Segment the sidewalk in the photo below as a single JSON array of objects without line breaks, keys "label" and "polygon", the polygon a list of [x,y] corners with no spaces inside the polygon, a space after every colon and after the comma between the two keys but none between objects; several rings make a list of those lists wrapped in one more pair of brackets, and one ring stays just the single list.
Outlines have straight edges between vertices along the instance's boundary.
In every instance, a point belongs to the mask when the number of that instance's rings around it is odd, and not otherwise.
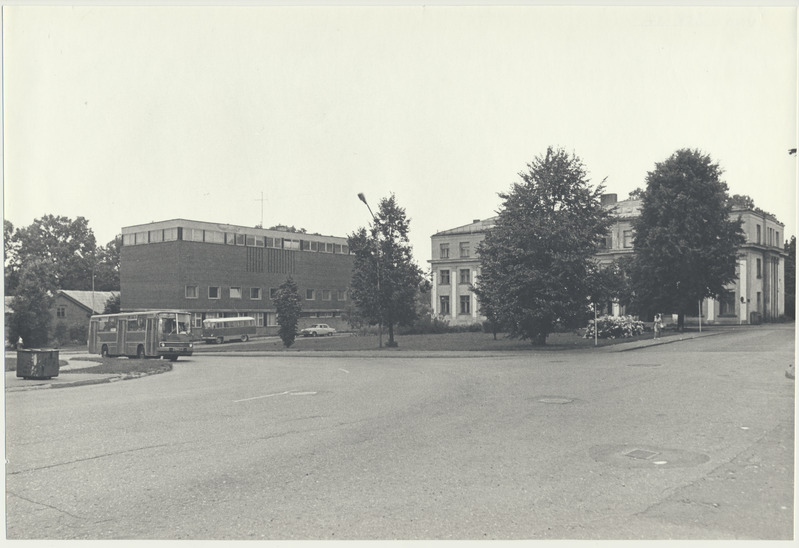
[{"label": "sidewalk", "polygon": [[[81,373],[76,373],[72,371],[86,368],[86,364],[73,364],[67,361],[67,365],[60,365],[59,370],[59,376],[48,379],[25,379],[16,375],[16,370],[5,371],[5,392],[12,392],[51,388],[62,388],[121,381],[143,375],[129,375],[118,373],[97,374]],[[91,356],[85,352],[65,351],[59,354],[60,361],[68,360],[80,356]],[[16,351],[6,351],[4,356],[16,358]]]}]

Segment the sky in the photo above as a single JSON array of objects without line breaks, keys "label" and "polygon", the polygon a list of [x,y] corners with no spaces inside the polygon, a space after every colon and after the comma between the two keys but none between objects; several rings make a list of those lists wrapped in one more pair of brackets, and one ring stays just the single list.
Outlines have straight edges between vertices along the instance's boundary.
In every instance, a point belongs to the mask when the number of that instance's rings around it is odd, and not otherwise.
[{"label": "sky", "polygon": [[796,234],[797,156],[787,152],[797,146],[797,12],[795,7],[537,6],[407,6],[117,6],[3,6],[3,217],[19,228],[46,214],[86,218],[102,246],[127,226],[177,218],[250,226],[286,224],[315,233],[345,237],[372,220],[357,194],[362,191],[373,208],[392,192],[409,217],[414,258],[427,270],[433,233],[494,216],[501,206],[500,197],[549,145],[580,157],[591,181],[622,198],[645,183],[646,174],[680,148],[700,149],[721,166],[730,194],[747,194],[786,224],[785,237]]}]

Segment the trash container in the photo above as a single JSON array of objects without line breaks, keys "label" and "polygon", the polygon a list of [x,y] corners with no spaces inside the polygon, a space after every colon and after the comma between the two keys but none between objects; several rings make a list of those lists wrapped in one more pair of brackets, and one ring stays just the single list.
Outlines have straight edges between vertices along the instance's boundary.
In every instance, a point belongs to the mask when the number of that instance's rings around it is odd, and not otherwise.
[{"label": "trash container", "polygon": [[750,312],[750,324],[752,325],[756,325],[762,323],[762,317],[761,313],[753,311],[754,312]]},{"label": "trash container", "polygon": [[17,363],[16,376],[28,379],[47,379],[58,376],[59,372],[59,351],[51,349],[21,349],[17,351]]}]

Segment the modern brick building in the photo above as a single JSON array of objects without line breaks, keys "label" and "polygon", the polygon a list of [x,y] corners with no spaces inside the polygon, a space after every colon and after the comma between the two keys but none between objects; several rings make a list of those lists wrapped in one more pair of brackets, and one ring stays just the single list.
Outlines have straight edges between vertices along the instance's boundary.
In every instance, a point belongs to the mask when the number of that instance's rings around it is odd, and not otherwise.
[{"label": "modern brick building", "polygon": [[353,257],[349,252],[346,238],[178,219],[122,228],[123,243],[120,259],[121,309],[125,311],[160,309],[178,309],[192,312],[192,327],[201,328],[203,319],[217,317],[251,316],[256,318],[258,334],[274,334],[278,330],[274,298],[278,288],[290,275],[297,285],[302,301],[302,316],[299,327],[319,322],[326,323],[338,329],[347,329],[342,314],[347,304],[349,284],[352,276]]},{"label": "modern brick building", "polygon": [[[701,321],[705,323],[754,323],[776,319],[784,314],[784,262],[787,255],[784,251],[784,225],[772,215],[758,210],[734,207],[730,218],[742,218],[746,241],[739,250],[736,280],[718,300],[708,298],[703,302]],[[476,251],[477,246],[494,225],[496,217],[485,220],[475,220],[470,224],[439,232],[432,236],[432,257],[430,261],[433,276],[432,305],[434,315],[448,320],[451,325],[466,325],[486,320],[479,312],[479,304],[472,290],[480,273],[480,263]],[[602,197],[603,206],[614,211],[615,220],[606,238],[604,247],[597,252],[596,259],[602,265],[606,265],[621,257],[635,253],[633,220],[641,214],[641,200],[617,201],[617,194],[607,194]],[[610,312],[615,315],[624,314],[624,308],[613,302]],[[699,321],[699,304],[692,321]]]}]

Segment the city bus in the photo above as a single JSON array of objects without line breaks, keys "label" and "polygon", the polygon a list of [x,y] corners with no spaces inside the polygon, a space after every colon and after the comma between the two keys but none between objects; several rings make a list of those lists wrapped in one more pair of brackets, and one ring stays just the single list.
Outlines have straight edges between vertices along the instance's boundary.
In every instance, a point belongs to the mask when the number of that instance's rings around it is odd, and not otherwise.
[{"label": "city bus", "polygon": [[213,342],[220,344],[226,341],[233,340],[238,340],[245,342],[249,340],[249,336],[256,334],[256,322],[254,318],[250,317],[229,317],[225,318],[214,318],[203,320],[202,337],[206,343]]},{"label": "city bus", "polygon": [[173,310],[150,311],[95,315],[90,317],[88,348],[90,353],[100,354],[105,357],[122,356],[136,357],[140,359],[148,357],[162,357],[175,361],[181,356],[191,356],[193,352],[190,316],[188,312]]}]

